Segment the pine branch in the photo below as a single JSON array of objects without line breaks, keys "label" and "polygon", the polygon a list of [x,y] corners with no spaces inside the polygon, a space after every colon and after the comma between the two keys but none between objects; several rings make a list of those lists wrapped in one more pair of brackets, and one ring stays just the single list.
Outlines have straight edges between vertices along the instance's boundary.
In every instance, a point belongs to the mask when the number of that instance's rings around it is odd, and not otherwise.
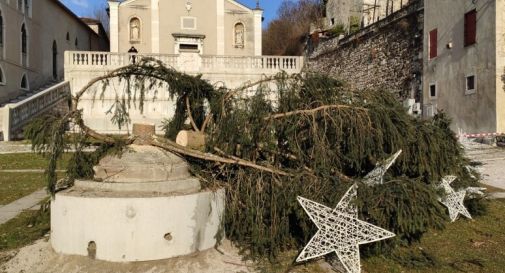
[{"label": "pine branch", "polygon": [[196,132],[201,132],[201,131],[196,124],[194,120],[192,115],[190,103],[189,98],[187,95],[185,98],[185,102],[188,115],[188,117],[193,128]]},{"label": "pine branch", "polygon": [[288,173],[278,169],[272,167],[262,166],[252,162],[235,157],[231,158],[227,158],[208,153],[205,153],[182,146],[175,143],[169,140],[165,139],[161,140],[159,137],[154,137],[150,144],[157,147],[167,150],[171,152],[204,160],[217,162],[222,163],[238,165],[252,168],[267,172],[284,176],[293,176]]},{"label": "pine branch", "polygon": [[361,111],[368,112],[368,109],[361,107],[357,107],[346,105],[324,105],[313,109],[301,110],[297,110],[289,112],[281,113],[272,115],[264,118],[264,120],[278,119],[295,115],[306,114],[313,114],[320,111],[323,111],[331,109],[348,109],[357,110]]}]

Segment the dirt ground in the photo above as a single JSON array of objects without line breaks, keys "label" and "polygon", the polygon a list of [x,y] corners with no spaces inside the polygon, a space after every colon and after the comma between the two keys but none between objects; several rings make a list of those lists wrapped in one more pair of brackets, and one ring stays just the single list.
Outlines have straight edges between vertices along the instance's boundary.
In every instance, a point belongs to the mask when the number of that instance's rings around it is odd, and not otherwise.
[{"label": "dirt ground", "polygon": [[237,249],[233,247],[229,241],[225,241],[217,250],[213,249],[188,256],[166,260],[150,262],[122,263],[112,263],[94,260],[87,257],[75,256],[67,256],[59,255],[52,250],[47,238],[38,241],[32,245],[22,248],[16,255],[15,252],[5,253],[7,259],[14,255],[16,256],[6,263],[0,266],[0,273],[196,273],[246,273],[255,272],[254,268],[251,264],[243,262],[239,254]]}]

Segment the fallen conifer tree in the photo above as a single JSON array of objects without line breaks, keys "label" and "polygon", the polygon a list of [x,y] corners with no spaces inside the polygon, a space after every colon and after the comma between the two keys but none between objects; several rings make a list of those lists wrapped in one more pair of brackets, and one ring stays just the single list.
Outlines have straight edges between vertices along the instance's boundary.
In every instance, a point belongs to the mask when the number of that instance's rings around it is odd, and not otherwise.
[{"label": "fallen conifer tree", "polygon": [[[282,251],[298,248],[309,240],[315,229],[296,201],[298,195],[332,206],[353,183],[357,183],[380,162],[399,150],[404,151],[386,175],[384,184],[372,187],[360,184],[357,200],[361,218],[396,233],[396,239],[372,245],[368,250],[381,252],[398,244],[406,244],[417,240],[431,228],[443,228],[448,214],[438,201],[439,193],[434,186],[443,176],[451,174],[459,177],[456,188],[476,185],[477,180],[469,173],[463,151],[450,127],[450,120],[442,114],[426,121],[408,115],[403,108],[389,92],[370,90],[352,90],[343,82],[317,74],[279,75],[232,90],[214,87],[199,77],[193,77],[176,71],[153,59],[144,59],[136,64],[120,68],[94,80],[73,96],[71,111],[63,116],[44,117],[35,121],[26,128],[26,136],[31,139],[35,150],[47,154],[50,160],[47,172],[48,188],[54,194],[60,188],[55,175],[56,161],[69,146],[76,150],[68,168],[66,182],[71,184],[74,178],[93,178],[92,166],[107,153],[120,151],[135,140],[131,137],[107,136],[94,131],[84,123],[78,104],[81,97],[99,84],[104,92],[113,79],[125,83],[125,89],[117,93],[115,103],[110,111],[112,120],[120,127],[129,123],[129,109],[135,106],[143,109],[145,97],[154,89],[166,86],[176,104],[176,114],[164,124],[165,137],[154,137],[149,144],[180,155],[190,163],[193,174],[200,178],[205,188],[225,188],[227,192],[225,223],[226,236],[254,257],[265,257],[273,259]],[[181,146],[174,142],[177,133],[184,128],[205,134],[205,147],[203,151]],[[90,139],[101,142],[101,147],[94,153],[83,152],[89,145]],[[66,136],[69,123],[76,127],[72,138]],[[480,208],[481,200],[474,200],[472,207]],[[245,95],[247,90],[254,90],[254,95]],[[95,87],[95,96],[101,96]]]}]

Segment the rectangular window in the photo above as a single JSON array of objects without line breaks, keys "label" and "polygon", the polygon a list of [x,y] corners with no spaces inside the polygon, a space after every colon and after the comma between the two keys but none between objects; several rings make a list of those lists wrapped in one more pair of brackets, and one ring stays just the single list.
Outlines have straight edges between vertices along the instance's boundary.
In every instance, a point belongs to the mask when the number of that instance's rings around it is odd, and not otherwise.
[{"label": "rectangular window", "polygon": [[470,76],[466,76],[466,90],[465,94],[472,94],[476,92],[476,79],[475,75],[468,75]]},{"label": "rectangular window", "polygon": [[198,45],[196,44],[180,44],[179,49],[185,51],[198,51]]},{"label": "rectangular window", "polygon": [[438,56],[438,51],[437,53],[438,45],[438,31],[439,30],[435,29],[429,32],[429,58],[432,59]]},{"label": "rectangular window", "polygon": [[429,90],[430,94],[430,98],[431,96],[432,98],[437,96],[437,89],[436,84],[430,84]]},{"label": "rectangular window", "polygon": [[476,43],[477,18],[477,14],[476,10],[473,10],[465,14],[464,23],[464,47],[472,45]]}]

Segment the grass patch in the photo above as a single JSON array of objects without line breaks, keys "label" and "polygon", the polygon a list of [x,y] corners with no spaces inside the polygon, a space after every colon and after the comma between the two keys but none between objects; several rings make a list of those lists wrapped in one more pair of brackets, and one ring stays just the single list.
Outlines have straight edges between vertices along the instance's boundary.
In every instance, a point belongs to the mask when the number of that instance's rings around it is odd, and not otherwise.
[{"label": "grass patch", "polygon": [[441,273],[464,272],[481,273],[499,273],[504,272],[505,264],[505,229],[505,200],[498,200],[490,202],[487,214],[474,220],[458,220],[457,222],[448,224],[446,229],[440,232],[430,232],[423,238],[421,242],[410,247],[397,249],[390,257],[374,257],[363,261],[364,272],[373,273],[380,273],[384,272],[397,273],[405,272],[420,273],[436,272]]},{"label": "grass patch", "polygon": [[[391,255],[362,258],[362,273],[452,273],[464,272],[473,273],[503,273],[505,266],[505,226],[505,200],[490,201],[486,215],[479,217],[474,220],[464,220],[460,219],[454,223],[448,223],[446,229],[442,231],[429,231],[420,242],[408,247],[396,249]],[[294,272],[327,272],[315,261],[305,264],[293,265],[294,260],[298,254],[296,251],[282,254],[277,263],[271,264],[266,262],[260,263],[261,272],[275,273]]]},{"label": "grass patch", "polygon": [[25,211],[15,218],[0,226],[0,251],[10,250],[22,247],[31,243],[41,238],[50,231],[50,219],[48,210],[44,212],[38,211]]},{"label": "grass patch", "polygon": [[[43,170],[48,166],[48,161],[41,155],[33,153],[23,153],[19,154],[4,154],[0,155],[0,205],[5,205],[20,198],[30,194],[45,187],[46,183],[44,173],[17,172],[2,172],[2,170]],[[58,169],[66,169],[67,163],[72,154],[67,152],[58,163]]]},{"label": "grass patch", "polygon": [[[41,155],[34,153],[22,153],[18,154],[0,154],[0,170],[9,170],[32,169],[45,169],[48,164],[48,160]],[[58,162],[58,169],[66,169],[67,163],[71,156],[71,153],[66,153],[63,155],[63,159]]]},{"label": "grass patch", "polygon": [[9,203],[43,188],[47,184],[43,173],[0,173],[0,205],[5,205]]}]

